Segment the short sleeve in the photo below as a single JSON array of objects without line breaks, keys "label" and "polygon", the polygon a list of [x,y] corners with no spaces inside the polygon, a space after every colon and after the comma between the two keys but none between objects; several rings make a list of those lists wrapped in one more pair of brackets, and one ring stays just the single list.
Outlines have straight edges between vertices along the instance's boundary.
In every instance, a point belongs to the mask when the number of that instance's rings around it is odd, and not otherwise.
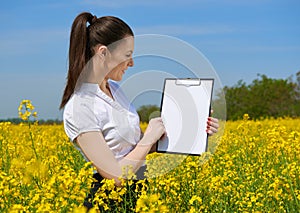
[{"label": "short sleeve", "polygon": [[94,97],[89,96],[85,95],[80,95],[82,96],[73,96],[72,99],[67,105],[64,112],[64,125],[66,134],[67,134],[72,141],[80,135],[81,133],[93,131],[102,131],[103,127],[102,122],[97,118],[97,114],[94,109],[95,109],[95,102]]}]

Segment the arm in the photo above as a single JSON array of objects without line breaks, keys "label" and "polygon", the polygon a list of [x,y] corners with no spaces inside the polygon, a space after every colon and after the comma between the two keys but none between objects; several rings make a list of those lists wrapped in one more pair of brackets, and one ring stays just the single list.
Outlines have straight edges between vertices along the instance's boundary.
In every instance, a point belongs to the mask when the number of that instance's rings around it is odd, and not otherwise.
[{"label": "arm", "polygon": [[161,118],[155,118],[150,121],[148,126],[143,137],[133,150],[126,155],[121,161],[117,161],[114,156],[107,144],[101,132],[89,132],[83,133],[77,137],[77,142],[80,147],[89,160],[93,163],[100,175],[106,178],[115,180],[116,185],[120,185],[119,177],[123,176],[122,169],[123,166],[131,166],[133,173],[137,171],[144,161],[146,156],[152,147],[161,136],[165,133],[165,129],[162,122]]}]

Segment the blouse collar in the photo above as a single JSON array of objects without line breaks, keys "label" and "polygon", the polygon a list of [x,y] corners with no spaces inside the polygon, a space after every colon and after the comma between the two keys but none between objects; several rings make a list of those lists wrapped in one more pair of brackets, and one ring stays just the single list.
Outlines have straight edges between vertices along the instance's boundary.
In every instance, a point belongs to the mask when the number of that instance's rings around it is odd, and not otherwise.
[{"label": "blouse collar", "polygon": [[[87,92],[100,98],[110,105],[116,109],[120,111],[125,111],[125,109],[116,101],[116,97],[114,97],[115,99],[115,100],[110,97],[101,90],[98,84],[92,83],[83,83],[80,88],[79,91],[83,92]],[[110,81],[108,81],[110,88],[111,92],[113,96],[117,93],[116,89],[118,88],[114,86],[112,86]],[[127,109],[126,111],[128,111]]]}]

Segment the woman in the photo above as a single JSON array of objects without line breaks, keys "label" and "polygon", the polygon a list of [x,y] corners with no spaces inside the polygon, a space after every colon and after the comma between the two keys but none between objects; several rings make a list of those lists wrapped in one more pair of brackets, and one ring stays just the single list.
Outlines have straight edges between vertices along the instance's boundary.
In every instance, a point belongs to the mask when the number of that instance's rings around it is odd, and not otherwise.
[{"label": "woman", "polygon": [[[110,16],[98,18],[90,13],[85,12],[78,15],[75,19],[72,26],[70,41],[69,56],[69,65],[67,81],[60,108],[64,108],[63,119],[66,133],[69,137],[80,149],[86,159],[92,161],[98,172],[98,177],[111,179],[115,180],[116,185],[120,185],[119,177],[125,177],[123,167],[130,167],[134,173],[138,171],[143,164],[146,156],[151,150],[153,146],[165,133],[165,128],[161,118],[157,118],[151,119],[143,137],[140,137],[139,118],[137,112],[129,102],[120,88],[114,81],[120,81],[128,67],[132,67],[134,64],[132,57],[134,49],[134,36],[132,31],[128,25],[118,18]],[[218,125],[217,119],[212,118],[208,118],[208,127],[207,131],[211,134],[217,131]]]}]

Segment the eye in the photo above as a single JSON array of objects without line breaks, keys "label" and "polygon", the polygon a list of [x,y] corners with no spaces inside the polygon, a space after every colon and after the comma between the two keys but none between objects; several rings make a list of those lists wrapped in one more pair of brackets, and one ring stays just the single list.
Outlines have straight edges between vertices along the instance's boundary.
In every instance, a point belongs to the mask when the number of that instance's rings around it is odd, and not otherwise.
[{"label": "eye", "polygon": [[132,51],[128,51],[126,54],[126,57],[129,57],[127,58],[132,57],[133,52]]}]

